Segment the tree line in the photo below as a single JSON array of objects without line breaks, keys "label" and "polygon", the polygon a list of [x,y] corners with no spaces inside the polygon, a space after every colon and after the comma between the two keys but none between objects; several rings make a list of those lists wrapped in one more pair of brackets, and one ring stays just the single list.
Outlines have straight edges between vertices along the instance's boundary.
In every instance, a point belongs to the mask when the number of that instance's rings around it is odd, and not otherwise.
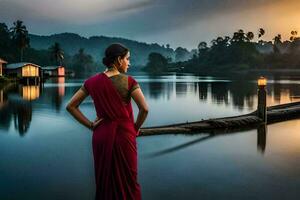
[{"label": "tree line", "polygon": [[22,20],[17,20],[13,24],[13,26],[9,29],[5,23],[0,23],[0,57],[4,59],[9,63],[22,62],[31,62],[42,66],[61,65],[65,66],[69,70],[75,71],[75,74],[79,76],[83,74],[96,71],[96,67],[98,64],[93,60],[92,56],[86,53],[83,48],[80,48],[76,54],[72,56],[65,53],[62,48],[60,44],[56,42],[47,49],[43,50],[38,50],[30,47],[30,42],[29,33]]},{"label": "tree line", "polygon": [[[204,72],[208,73],[212,72],[229,71],[239,71],[257,69],[271,70],[274,69],[289,69],[300,68],[300,42],[297,31],[292,30],[289,40],[283,41],[281,35],[277,34],[272,41],[265,41],[262,39],[265,34],[265,30],[261,27],[255,35],[252,31],[246,32],[241,29],[233,33],[231,37],[227,36],[214,38],[210,43],[210,47],[206,42],[203,41],[198,44],[197,49],[193,55],[189,60],[181,62],[172,62],[167,58],[159,54],[154,52],[149,55],[147,64],[144,69],[150,72],[165,72],[170,71],[193,72]],[[257,41],[253,41],[256,35]]]}]

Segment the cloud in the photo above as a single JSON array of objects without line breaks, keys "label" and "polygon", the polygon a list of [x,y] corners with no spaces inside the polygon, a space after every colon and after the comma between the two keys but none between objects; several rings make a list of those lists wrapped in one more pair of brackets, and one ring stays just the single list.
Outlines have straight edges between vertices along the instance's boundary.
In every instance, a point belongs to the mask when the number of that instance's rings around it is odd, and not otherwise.
[{"label": "cloud", "polygon": [[[148,41],[165,41],[169,43],[173,40],[173,44],[185,43],[190,40],[191,45],[196,38],[202,37],[211,39],[217,34],[223,34],[231,33],[236,29],[245,27],[248,29],[258,28],[254,25],[261,26],[274,26],[280,30],[275,22],[278,20],[283,24],[287,24],[288,17],[297,12],[300,4],[297,0],[187,0],[183,1],[173,0],[0,0],[0,18],[3,22],[10,23],[17,19],[22,19],[29,28],[30,32],[42,34],[65,32],[76,32],[85,36],[98,35],[105,35],[125,37],[132,39],[140,39],[147,38]],[[291,21],[295,23],[295,16]],[[181,38],[187,36],[183,41]]]}]

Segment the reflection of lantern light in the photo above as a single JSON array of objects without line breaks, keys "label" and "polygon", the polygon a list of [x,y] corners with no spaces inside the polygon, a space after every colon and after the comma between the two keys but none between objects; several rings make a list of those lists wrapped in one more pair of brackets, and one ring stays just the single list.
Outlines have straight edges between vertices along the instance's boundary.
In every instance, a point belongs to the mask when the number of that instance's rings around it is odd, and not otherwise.
[{"label": "reflection of lantern light", "polygon": [[40,95],[39,86],[23,86],[22,89],[22,93],[23,91],[22,95],[23,99],[28,100],[34,100],[38,98],[39,98]]},{"label": "reflection of lantern light", "polygon": [[65,78],[63,77],[58,77],[58,92],[60,97],[63,97],[65,94],[65,87],[64,82],[65,84]]},{"label": "reflection of lantern light", "polygon": [[259,78],[257,84],[258,82],[258,86],[260,87],[263,87],[267,85],[267,79],[266,78],[262,76],[262,77]]}]

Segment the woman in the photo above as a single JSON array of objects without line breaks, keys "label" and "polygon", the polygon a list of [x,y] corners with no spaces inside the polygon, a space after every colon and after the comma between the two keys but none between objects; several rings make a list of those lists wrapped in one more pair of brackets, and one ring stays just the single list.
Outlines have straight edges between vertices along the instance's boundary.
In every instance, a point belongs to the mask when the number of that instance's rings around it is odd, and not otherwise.
[{"label": "woman", "polygon": [[[125,75],[130,64],[130,53],[128,49],[120,44],[112,44],[106,50],[103,62],[108,68],[102,73],[96,74],[85,81],[83,86],[78,90],[67,105],[67,109],[74,117],[79,122],[93,131],[93,137],[92,141],[94,161],[96,185],[96,199],[106,200],[108,199],[137,200],[141,199],[141,194],[140,187],[137,181],[137,155],[136,138],[148,112],[148,107],[143,94],[137,82],[130,76]],[[97,116],[96,121],[91,121],[85,117],[78,107],[89,94],[93,100]],[[131,104],[132,97],[139,109],[137,120],[134,123],[134,117]]]}]

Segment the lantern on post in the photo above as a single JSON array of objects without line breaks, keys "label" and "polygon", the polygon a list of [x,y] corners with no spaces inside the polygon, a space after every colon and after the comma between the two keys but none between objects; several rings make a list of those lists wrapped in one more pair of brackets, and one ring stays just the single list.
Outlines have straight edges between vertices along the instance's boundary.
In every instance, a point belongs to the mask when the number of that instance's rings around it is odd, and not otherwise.
[{"label": "lantern on post", "polygon": [[266,100],[266,91],[267,79],[264,77],[260,77],[258,80],[257,85],[258,83],[258,102],[257,111],[258,117],[262,119],[265,124],[267,121],[267,117]]}]

